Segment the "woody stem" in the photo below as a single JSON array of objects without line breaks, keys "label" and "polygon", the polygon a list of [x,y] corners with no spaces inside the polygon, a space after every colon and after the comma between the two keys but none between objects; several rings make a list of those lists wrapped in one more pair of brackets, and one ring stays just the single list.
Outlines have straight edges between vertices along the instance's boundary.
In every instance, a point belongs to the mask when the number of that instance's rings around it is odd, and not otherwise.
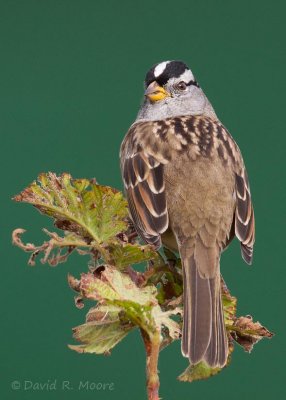
[{"label": "woody stem", "polygon": [[160,333],[161,332],[157,331],[151,334],[147,334],[146,332],[141,329],[141,334],[144,342],[146,353],[146,377],[147,383],[146,381],[148,400],[159,400],[159,388],[160,384],[158,372],[158,362],[160,347]]}]

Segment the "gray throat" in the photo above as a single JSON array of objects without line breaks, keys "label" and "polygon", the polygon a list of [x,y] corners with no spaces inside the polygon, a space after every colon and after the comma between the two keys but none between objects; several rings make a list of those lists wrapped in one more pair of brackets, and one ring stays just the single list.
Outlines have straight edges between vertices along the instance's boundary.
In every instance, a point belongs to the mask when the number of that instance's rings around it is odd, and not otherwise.
[{"label": "gray throat", "polygon": [[172,117],[187,115],[204,115],[213,119],[217,119],[216,113],[207,98],[204,94],[201,89],[199,89],[200,93],[196,93],[196,96],[191,96],[187,99],[173,99],[168,98],[162,101],[155,103],[150,103],[150,100],[144,99],[137,116],[136,121],[141,120],[160,120]]}]

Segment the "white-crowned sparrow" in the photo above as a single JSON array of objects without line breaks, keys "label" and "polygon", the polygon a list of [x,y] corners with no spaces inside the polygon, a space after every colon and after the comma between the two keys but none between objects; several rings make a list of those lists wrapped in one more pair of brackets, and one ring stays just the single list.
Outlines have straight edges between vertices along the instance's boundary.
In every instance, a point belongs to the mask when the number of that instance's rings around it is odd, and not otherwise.
[{"label": "white-crowned sparrow", "polygon": [[218,119],[210,103],[186,64],[180,61],[166,61],[153,66],[146,76],[145,83],[145,97],[136,120],[127,133],[121,146],[121,166],[131,217],[139,234],[144,241],[159,247],[162,241],[168,247],[179,250],[183,265],[184,297],[184,311],[182,341],[182,354],[189,358],[191,365],[204,360],[212,367],[225,365],[228,354],[228,341],[224,321],[220,285],[220,255],[235,235],[241,241],[242,258],[251,265],[254,241],[254,216],[247,175],[239,148],[227,130]]}]

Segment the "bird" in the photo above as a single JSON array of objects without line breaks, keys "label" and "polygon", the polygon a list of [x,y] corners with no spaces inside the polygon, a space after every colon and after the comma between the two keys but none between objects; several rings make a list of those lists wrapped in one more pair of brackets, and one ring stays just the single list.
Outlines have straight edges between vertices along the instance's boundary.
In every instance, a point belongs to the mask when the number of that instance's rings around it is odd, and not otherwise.
[{"label": "bird", "polygon": [[183,356],[188,357],[191,366],[203,361],[212,368],[226,366],[229,353],[229,341],[225,325],[221,291],[220,256],[235,236],[240,241],[241,255],[247,264],[252,264],[255,235],[254,213],[248,177],[240,149],[226,128],[219,120],[210,102],[195,78],[190,68],[182,61],[173,60],[157,63],[147,72],[144,83],[145,93],[137,117],[125,136],[120,147],[120,165],[131,219],[139,236],[145,243],[153,245],[156,250],[162,245],[179,252],[182,262],[183,288],[183,318],[181,348]]}]

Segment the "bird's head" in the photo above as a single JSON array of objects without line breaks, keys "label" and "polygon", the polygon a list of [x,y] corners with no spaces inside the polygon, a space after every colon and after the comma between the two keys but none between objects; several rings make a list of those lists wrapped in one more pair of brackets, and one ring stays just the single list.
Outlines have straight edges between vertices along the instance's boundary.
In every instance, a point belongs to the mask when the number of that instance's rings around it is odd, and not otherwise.
[{"label": "bird's head", "polygon": [[214,114],[212,108],[202,90],[195,79],[193,73],[185,63],[181,61],[165,61],[155,65],[147,72],[145,80],[145,92],[144,100],[138,115],[138,119],[162,119],[182,115],[198,115],[211,110]]}]

